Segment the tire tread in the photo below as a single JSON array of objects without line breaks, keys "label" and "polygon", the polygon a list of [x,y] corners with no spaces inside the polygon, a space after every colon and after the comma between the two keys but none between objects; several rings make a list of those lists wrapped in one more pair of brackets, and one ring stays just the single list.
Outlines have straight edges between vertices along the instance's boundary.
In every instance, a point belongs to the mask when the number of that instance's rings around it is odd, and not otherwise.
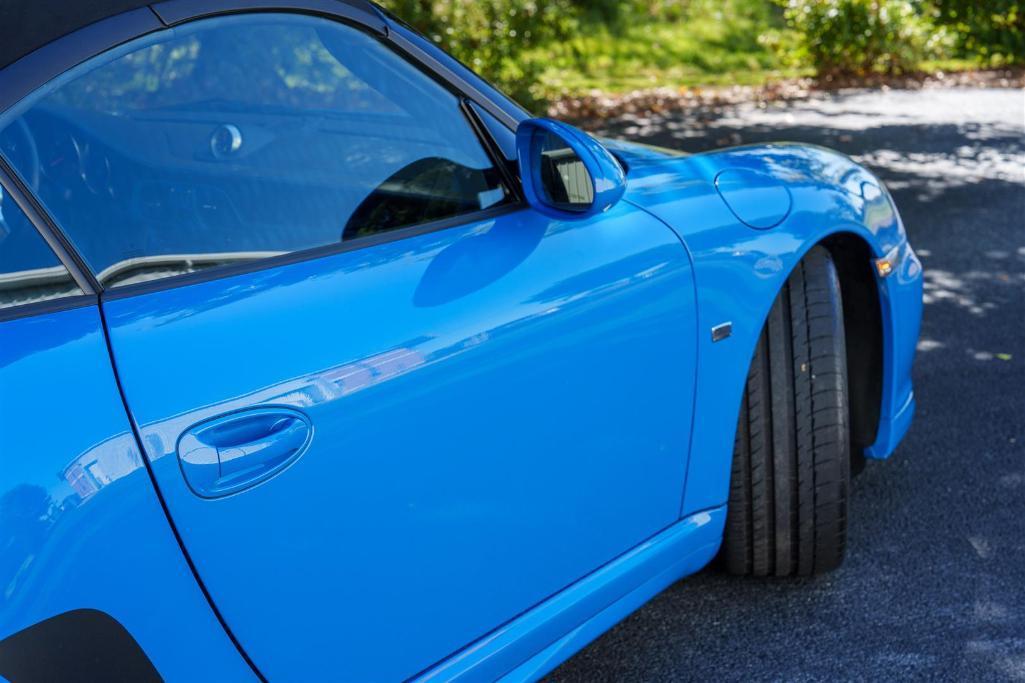
[{"label": "tire tread", "polygon": [[742,402],[735,442],[726,530],[721,557],[727,571],[734,574],[760,576],[805,576],[833,569],[841,564],[845,551],[849,480],[849,425],[842,303],[836,270],[826,249],[816,246],[798,264],[772,306],[753,355]]}]

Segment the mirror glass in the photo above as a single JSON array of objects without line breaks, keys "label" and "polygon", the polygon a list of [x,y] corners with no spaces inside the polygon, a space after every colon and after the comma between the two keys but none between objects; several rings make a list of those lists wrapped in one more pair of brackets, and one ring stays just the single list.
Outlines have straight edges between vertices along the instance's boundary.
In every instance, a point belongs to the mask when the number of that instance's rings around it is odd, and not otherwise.
[{"label": "mirror glass", "polygon": [[546,200],[552,207],[560,210],[574,212],[583,212],[588,210],[594,202],[594,191],[592,179],[583,162],[572,148],[567,145],[559,136],[547,131],[538,136],[540,167],[540,185]]}]

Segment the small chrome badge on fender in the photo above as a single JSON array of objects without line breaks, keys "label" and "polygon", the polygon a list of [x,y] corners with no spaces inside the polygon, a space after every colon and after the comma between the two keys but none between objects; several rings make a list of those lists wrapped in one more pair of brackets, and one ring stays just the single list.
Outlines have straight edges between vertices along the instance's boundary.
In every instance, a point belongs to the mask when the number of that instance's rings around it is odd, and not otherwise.
[{"label": "small chrome badge on fender", "polygon": [[732,322],[728,321],[715,326],[711,329],[712,341],[717,342],[721,341],[729,337],[732,332]]}]

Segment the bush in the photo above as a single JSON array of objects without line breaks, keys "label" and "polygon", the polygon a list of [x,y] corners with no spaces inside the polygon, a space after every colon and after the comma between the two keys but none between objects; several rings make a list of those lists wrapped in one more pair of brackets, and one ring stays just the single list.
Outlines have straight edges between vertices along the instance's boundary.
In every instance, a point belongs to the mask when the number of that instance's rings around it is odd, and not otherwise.
[{"label": "bush", "polygon": [[938,24],[949,27],[954,33],[957,52],[959,57],[977,58],[984,64],[996,66],[1013,63],[1025,64],[1025,4],[1020,0],[933,0]]},{"label": "bush", "polygon": [[669,71],[690,74],[712,73],[722,78],[727,71],[743,75],[775,65],[775,56],[756,42],[757,36],[770,22],[779,23],[779,8],[770,0],[381,0],[381,4],[526,106],[540,108],[545,102],[593,87],[630,88],[647,81],[646,74],[652,73],[651,85],[663,84],[657,76]]},{"label": "bush", "polygon": [[779,43],[785,49],[792,49],[797,60],[814,68],[820,77],[844,77],[877,74],[893,75],[915,71],[923,60],[942,55],[949,43],[944,30],[936,27],[927,13],[918,13],[914,5],[906,0],[785,0],[785,18],[792,31],[790,38]]},{"label": "bush", "polygon": [[596,89],[622,91],[644,87],[764,82],[768,78],[808,73],[812,69],[825,78],[902,74],[918,70],[923,61],[955,55],[967,59],[968,66],[1025,63],[1025,0],[381,0],[382,4],[526,106],[538,109],[547,101]]},{"label": "bush", "polygon": [[527,105],[536,104],[540,98],[533,86],[546,65],[541,60],[524,57],[532,48],[573,36],[586,14],[600,21],[615,21],[618,3],[606,0],[594,3],[578,0],[383,0],[381,4],[516,99]]}]

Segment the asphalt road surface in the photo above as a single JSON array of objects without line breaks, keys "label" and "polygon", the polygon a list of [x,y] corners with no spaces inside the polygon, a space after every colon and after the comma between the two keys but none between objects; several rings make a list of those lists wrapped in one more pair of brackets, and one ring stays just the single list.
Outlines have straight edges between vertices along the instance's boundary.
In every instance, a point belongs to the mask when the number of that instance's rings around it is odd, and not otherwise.
[{"label": "asphalt road surface", "polygon": [[673,118],[620,122],[606,133],[695,152],[730,144],[782,140],[811,142],[839,149],[872,168],[891,188],[925,270],[925,313],[915,373],[918,412],[911,431],[890,462],[871,463],[854,484],[847,560],[841,570],[813,580],[742,580],[708,571],[677,583],[553,673],[551,682],[775,680],[1025,680],[1025,94],[1020,90],[949,89],[924,91],[852,92],[763,108],[746,105],[714,113],[697,112]]}]

